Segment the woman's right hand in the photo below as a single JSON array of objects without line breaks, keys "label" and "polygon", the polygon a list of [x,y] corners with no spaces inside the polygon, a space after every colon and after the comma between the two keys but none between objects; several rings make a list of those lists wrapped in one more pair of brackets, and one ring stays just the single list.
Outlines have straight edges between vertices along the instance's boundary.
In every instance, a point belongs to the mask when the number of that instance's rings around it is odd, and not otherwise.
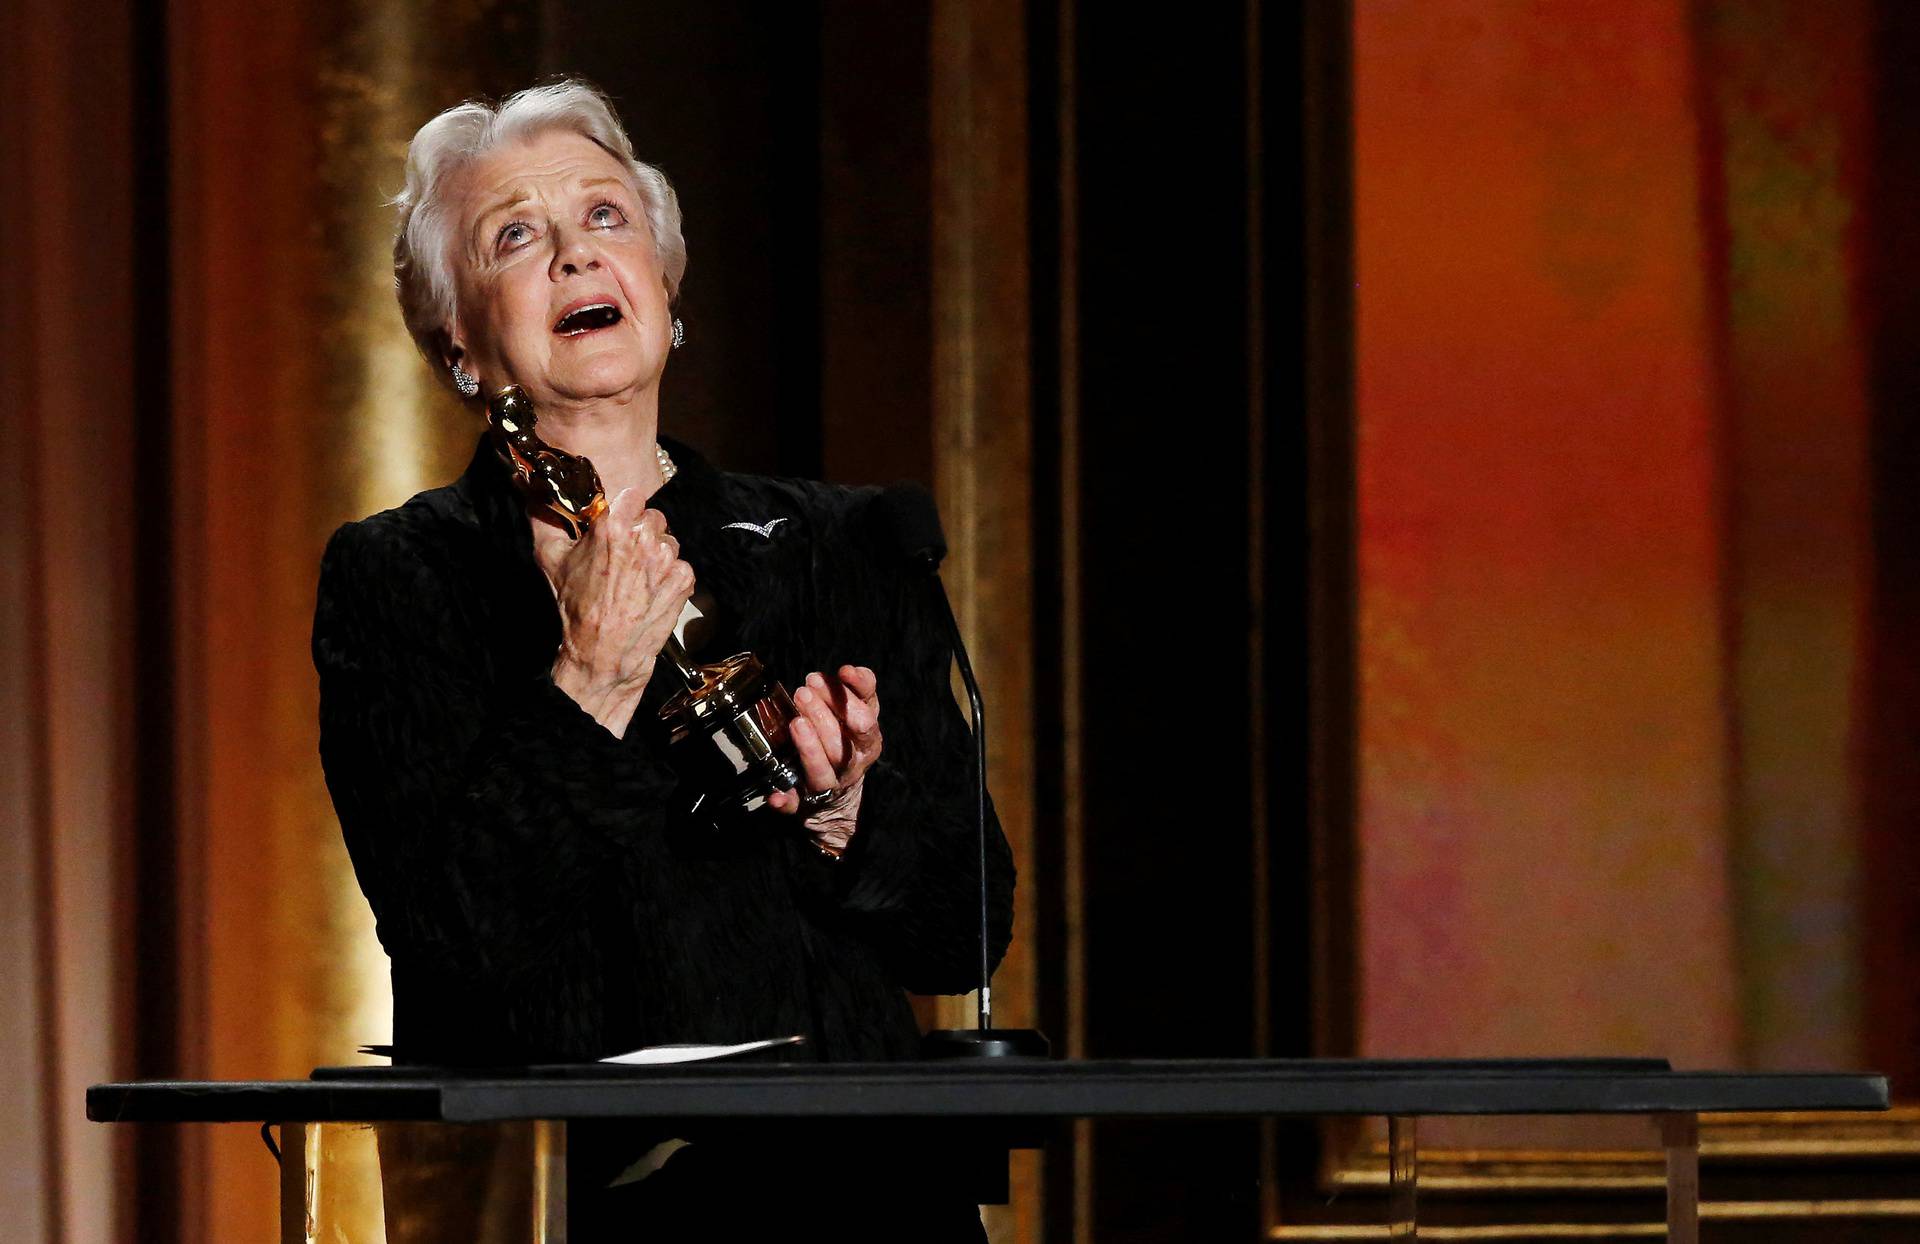
[{"label": "woman's right hand", "polygon": [[555,594],[562,622],[562,641],[551,671],[554,682],[615,736],[622,736],[663,648],[694,590],[695,580],[660,512],[645,508],[629,488],[614,497],[605,516],[575,542],[555,522],[534,518],[535,555]]}]

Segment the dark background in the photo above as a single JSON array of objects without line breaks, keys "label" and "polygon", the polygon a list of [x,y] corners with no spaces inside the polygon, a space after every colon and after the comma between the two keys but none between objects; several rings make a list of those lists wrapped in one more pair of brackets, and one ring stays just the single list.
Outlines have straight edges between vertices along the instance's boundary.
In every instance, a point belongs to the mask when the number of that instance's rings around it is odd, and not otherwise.
[{"label": "dark background", "polygon": [[[1318,195],[1321,269],[1343,265],[1343,167],[1307,168],[1345,147],[1340,6],[1268,6],[1253,24],[1240,5],[1192,5],[1177,21],[1149,20],[1121,5],[1031,6],[1028,19],[1029,236],[1006,238],[1006,261],[1027,263],[1031,281],[1036,721],[1037,816],[1038,877],[1022,879],[1037,946],[1042,1027],[1064,1034],[1069,1007],[1082,1006],[1088,1058],[1305,1055],[1312,1051],[1308,771],[1315,762],[1309,632],[1344,634],[1344,562],[1309,560],[1309,497],[1341,514],[1346,466],[1338,420],[1309,436],[1308,290],[1346,282],[1308,283],[1308,195]],[[665,168],[681,193],[691,257],[681,309],[698,348],[678,360],[666,421],[734,465],[847,480],[930,479],[932,242],[927,5],[903,3],[759,5],[729,0],[661,6],[554,5],[541,67],[588,76],[615,96],[643,157]],[[1259,1131],[1253,1125],[1104,1123],[1092,1128],[1093,1239],[1249,1238],[1258,1228]],[[1083,683],[1084,872],[1071,877],[1062,849],[1062,599],[1061,506],[1077,503],[1080,602],[1076,642],[1091,663]],[[1064,921],[1069,886],[1084,894],[1085,980],[1077,997],[1064,974]],[[1051,1231],[1067,1238],[1072,1151],[1054,1147],[1047,1199]],[[1343,398],[1338,333],[1314,371],[1321,405]],[[1061,402],[1078,405],[1078,460],[1062,463]],[[1319,689],[1345,702],[1330,666]],[[1071,150],[1061,148],[1062,111],[1072,114]],[[1062,287],[1062,245],[1077,258]],[[1062,332],[1077,346],[1063,371]]]}]

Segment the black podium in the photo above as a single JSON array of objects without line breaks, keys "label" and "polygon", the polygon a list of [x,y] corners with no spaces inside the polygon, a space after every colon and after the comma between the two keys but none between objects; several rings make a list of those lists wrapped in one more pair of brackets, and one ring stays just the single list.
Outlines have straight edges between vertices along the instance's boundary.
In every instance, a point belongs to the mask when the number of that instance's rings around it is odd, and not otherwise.
[{"label": "black podium", "polygon": [[991,1155],[1003,1177],[1008,1149],[1043,1145],[1057,1123],[1078,1118],[1376,1116],[1388,1119],[1390,1162],[1388,1214],[1395,1239],[1417,1236],[1419,1207],[1418,1119],[1429,1115],[1637,1115],[1653,1122],[1665,1153],[1667,1239],[1679,1244],[1698,1240],[1698,1115],[1703,1112],[1882,1110],[1889,1104],[1886,1080],[1873,1074],[1764,1074],[1675,1071],[1659,1060],[1462,1061],[1290,1060],[1174,1061],[1008,1061],[869,1064],[712,1064],[627,1070],[598,1065],[436,1075],[402,1067],[323,1070],[306,1082],[118,1082],[88,1089],[87,1117],[100,1122],[241,1122],[281,1126],[283,1241],[317,1238],[410,1244],[443,1238],[563,1244],[566,1120],[635,1119],[696,1129],[807,1123],[944,1131],[962,1148]]}]

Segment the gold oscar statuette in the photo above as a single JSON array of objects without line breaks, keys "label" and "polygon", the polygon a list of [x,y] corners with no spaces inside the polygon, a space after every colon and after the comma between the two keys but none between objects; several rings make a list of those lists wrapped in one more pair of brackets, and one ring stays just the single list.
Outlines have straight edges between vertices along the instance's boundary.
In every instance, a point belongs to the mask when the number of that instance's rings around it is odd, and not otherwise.
[{"label": "gold oscar statuette", "polygon": [[[757,810],[773,792],[795,789],[800,779],[789,728],[796,711],[787,690],[752,653],[739,653],[716,663],[693,663],[677,635],[669,635],[661,654],[673,670],[680,686],[658,713],[668,732],[676,766],[694,790],[690,812],[716,826],[730,815]],[[607,514],[608,506],[601,480],[589,459],[552,448],[535,433],[537,417],[525,391],[511,384],[494,394],[488,404],[488,419],[493,446],[521,492],[557,520],[576,540]]]}]

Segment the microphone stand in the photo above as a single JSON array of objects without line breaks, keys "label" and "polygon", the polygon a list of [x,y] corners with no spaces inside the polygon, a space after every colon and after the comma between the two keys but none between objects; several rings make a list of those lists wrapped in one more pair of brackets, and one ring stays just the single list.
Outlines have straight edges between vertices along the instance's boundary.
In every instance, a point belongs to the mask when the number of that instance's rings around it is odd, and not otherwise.
[{"label": "microphone stand", "polygon": [[1043,1034],[1034,1029],[994,1029],[992,1015],[988,874],[987,788],[986,779],[987,750],[983,701],[951,603],[938,572],[938,558],[928,552],[917,559],[929,577],[931,593],[937,598],[969,701],[975,748],[975,790],[980,892],[979,923],[980,980],[975,1028],[967,1029],[941,1029],[928,1032],[922,1039],[922,1054],[928,1058],[1049,1057],[1051,1047]]}]

